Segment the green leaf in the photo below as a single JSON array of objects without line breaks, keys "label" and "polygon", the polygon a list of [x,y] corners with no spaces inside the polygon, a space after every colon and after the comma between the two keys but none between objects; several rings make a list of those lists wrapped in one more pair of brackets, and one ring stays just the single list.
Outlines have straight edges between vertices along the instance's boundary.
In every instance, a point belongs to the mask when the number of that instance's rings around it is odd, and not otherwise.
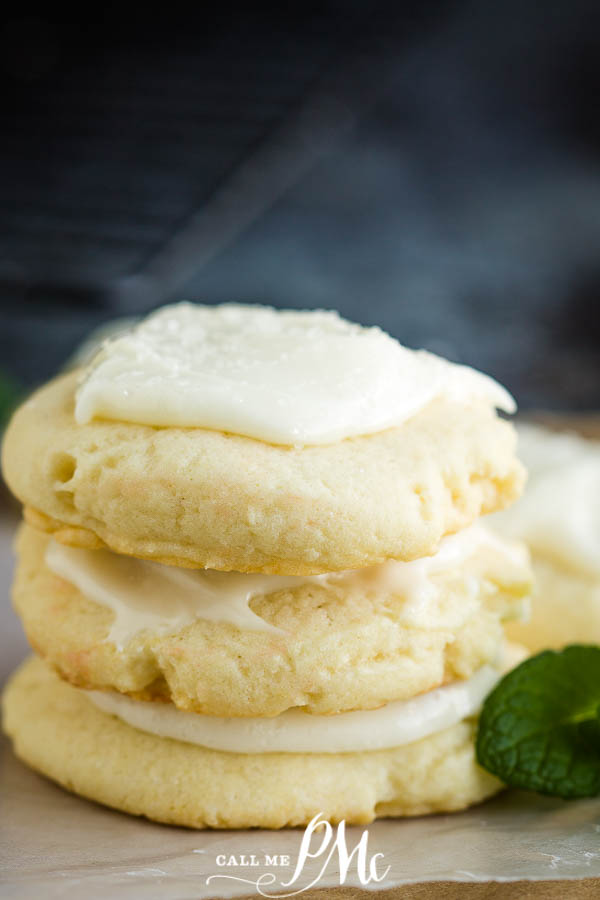
[{"label": "green leaf", "polygon": [[545,651],[525,661],[506,675],[485,700],[479,721],[477,740],[477,756],[479,764],[509,785],[565,798],[600,795],[600,646],[572,645],[559,652]]}]

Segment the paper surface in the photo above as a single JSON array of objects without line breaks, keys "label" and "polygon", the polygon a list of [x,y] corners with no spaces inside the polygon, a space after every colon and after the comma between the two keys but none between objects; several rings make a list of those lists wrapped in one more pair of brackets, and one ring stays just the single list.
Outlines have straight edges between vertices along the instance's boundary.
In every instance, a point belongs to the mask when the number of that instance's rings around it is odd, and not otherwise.
[{"label": "paper surface", "polygon": [[[309,885],[320,873],[325,857],[309,860],[300,877],[288,889],[281,885],[293,875],[303,834],[301,829],[279,831],[197,832],[149,823],[77,798],[30,771],[14,758],[7,742],[3,742],[0,769],[1,820],[0,829],[0,871],[4,889],[12,898],[116,898],[143,897],[150,900],[258,895],[254,885],[261,874],[274,871],[277,881],[262,888],[266,895],[288,894]],[[371,890],[415,882],[443,880],[467,881],[571,878],[600,876],[600,798],[569,803],[516,792],[507,792],[494,800],[465,813],[417,819],[375,822],[368,829],[368,856],[384,853],[377,862],[379,874],[391,866],[383,882],[366,885]],[[341,885],[337,851],[313,889]],[[261,865],[251,867],[218,865],[216,858],[254,854]],[[264,855],[290,855],[290,866],[264,866]],[[347,829],[347,851],[354,849],[365,829],[359,826]],[[351,865],[345,882],[346,886],[361,886],[356,865]],[[235,876],[231,878],[206,879],[215,874]]]}]

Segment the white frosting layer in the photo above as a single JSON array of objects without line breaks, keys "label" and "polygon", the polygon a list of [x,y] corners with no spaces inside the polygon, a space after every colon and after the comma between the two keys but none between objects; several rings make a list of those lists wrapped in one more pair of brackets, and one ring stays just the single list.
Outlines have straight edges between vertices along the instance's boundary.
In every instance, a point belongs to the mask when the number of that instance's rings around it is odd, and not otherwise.
[{"label": "white frosting layer", "polygon": [[276,444],[293,445],[321,444],[372,433],[400,424],[437,397],[444,396],[460,402],[479,400],[512,413],[515,409],[514,399],[493,379],[468,367],[456,365],[427,352],[409,350],[378,328],[365,328],[326,311],[280,311],[256,305],[225,305],[213,307],[182,303],[160,309],[126,335],[106,343],[86,372],[76,396],[75,418],[80,425],[96,417],[159,426],[197,426],[248,436]]},{"label": "white frosting layer", "polygon": [[485,665],[471,679],[447,685],[405,701],[396,701],[374,710],[351,712],[328,716],[314,716],[294,708],[272,718],[223,718],[182,711],[170,704],[137,701],[118,693],[88,692],[88,696],[96,706],[140,730],[165,738],[169,738],[216,750],[241,753],[295,752],[302,753],[337,753],[381,750],[407,744],[449,727],[477,713],[485,697],[501,677],[499,670]]},{"label": "white frosting layer", "polygon": [[[482,578],[493,579],[502,584],[524,583],[529,579],[528,559],[524,547],[501,539],[479,523],[443,540],[436,555],[409,562],[390,561],[384,564],[359,570],[304,577],[267,575],[182,569],[119,555],[106,550],[88,550],[66,546],[50,540],[46,554],[46,565],[56,574],[73,584],[88,598],[111,609],[116,614],[107,639],[121,648],[137,634],[146,629],[159,633],[172,633],[199,619],[229,623],[242,629],[283,633],[253,613],[248,606],[253,597],[270,594],[305,584],[337,585],[348,593],[359,591],[364,594],[397,595],[406,598],[401,617],[409,627],[457,628],[470,616],[479,600]],[[455,603],[447,610],[441,602],[436,576],[453,572],[465,582],[464,601],[457,611]],[[466,574],[461,571],[463,563],[475,557]]]},{"label": "white frosting layer", "polygon": [[176,631],[198,619],[229,623],[246,630],[280,632],[252,612],[247,605],[255,594],[270,593],[302,583],[302,578],[267,575],[249,575],[208,570],[189,570],[120,555],[107,550],[89,550],[67,546],[51,540],[46,551],[46,563],[49,569],[75,586],[89,599],[110,609],[116,614],[108,638],[121,648],[134,636],[145,629],[164,634]]},{"label": "white frosting layer", "polygon": [[557,561],[566,567],[593,577],[600,577],[600,443],[582,438],[573,434],[557,433],[535,426],[519,426],[519,455],[530,472],[524,496],[510,509],[494,515],[488,522],[506,536],[525,541],[534,552]]}]

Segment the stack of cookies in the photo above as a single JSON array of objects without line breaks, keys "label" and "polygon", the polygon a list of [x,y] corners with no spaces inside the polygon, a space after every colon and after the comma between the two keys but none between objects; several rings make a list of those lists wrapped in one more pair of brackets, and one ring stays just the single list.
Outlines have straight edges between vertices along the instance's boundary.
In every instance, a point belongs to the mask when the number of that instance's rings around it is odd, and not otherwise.
[{"label": "stack of cookies", "polygon": [[227,828],[301,826],[321,812],[328,820],[367,823],[377,816],[402,816],[462,809],[497,792],[501,783],[478,767],[473,753],[477,711],[507,664],[503,623],[522,614],[530,586],[529,562],[521,546],[493,535],[478,519],[515,501],[525,481],[512,426],[495,412],[515,408],[510,396],[489,377],[421,351],[409,351],[377,328],[366,329],[326,312],[281,312],[258,306],[180,304],[160,310],[129,333],[107,342],[87,368],[61,376],[36,392],[15,414],[3,442],[5,480],[26,509],[18,540],[14,603],[37,657],[21,666],[4,693],[4,725],[20,758],[69,790],[121,810],[178,825]]}]

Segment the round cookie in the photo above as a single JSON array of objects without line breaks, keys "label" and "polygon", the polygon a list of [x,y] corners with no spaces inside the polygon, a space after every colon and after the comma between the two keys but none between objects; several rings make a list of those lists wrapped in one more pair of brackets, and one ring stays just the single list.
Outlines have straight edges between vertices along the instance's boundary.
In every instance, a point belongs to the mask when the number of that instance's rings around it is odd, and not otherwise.
[{"label": "round cookie", "polygon": [[166,699],[183,709],[219,716],[272,716],[297,705],[315,714],[332,714],[348,710],[374,708],[391,701],[406,699],[450,681],[468,678],[484,664],[497,661],[504,638],[502,620],[518,617],[529,589],[529,571],[489,565],[482,549],[463,564],[459,573],[454,568],[431,577],[439,592],[430,609],[420,608],[415,618],[408,597],[372,588],[368,593],[360,584],[307,584],[252,599],[251,610],[282,633],[242,630],[231,624],[198,619],[173,633],[139,632],[119,649],[109,637],[115,612],[85,597],[75,586],[51,572],[44,560],[49,536],[23,525],[17,543],[18,563],[12,597],[32,646],[68,680],[81,687],[117,690],[142,699]]},{"label": "round cookie", "polygon": [[535,651],[549,647],[558,648],[573,642],[600,642],[600,441],[588,439],[571,432],[556,432],[538,425],[518,424],[519,452],[528,469],[529,478],[525,494],[514,507],[492,517],[488,524],[502,534],[529,544],[535,577],[530,620],[509,626],[510,636]]},{"label": "round cookie", "polygon": [[102,421],[77,426],[73,412],[78,372],[58,378],[39,390],[12,416],[3,445],[3,471],[9,487],[27,508],[26,516],[34,526],[53,532],[62,542],[91,547],[107,546],[117,552],[181,566],[281,574],[312,574],[373,565],[389,559],[415,559],[435,552],[441,538],[466,526],[480,515],[505,507],[520,494],[525,472],[515,457],[515,430],[484,403],[464,405],[442,400],[434,401],[399,427],[325,446],[300,448],[274,446],[260,441],[200,428],[157,427]]},{"label": "round cookie", "polygon": [[539,558],[533,555],[534,588],[531,606],[531,616],[527,621],[510,622],[506,629],[509,640],[520,643],[533,652],[549,648],[560,648],[570,643],[600,643],[600,579],[562,567],[554,560]]},{"label": "round cookie", "polygon": [[63,682],[39,660],[29,660],[13,677],[4,695],[4,719],[6,732],[12,737],[16,754],[32,767],[72,791],[112,807],[162,822],[198,828],[275,828],[304,825],[319,811],[334,824],[344,818],[350,825],[368,823],[376,817],[417,815],[458,810],[489,797],[500,789],[502,783],[477,766],[474,753],[474,722],[466,721],[414,743],[391,750],[340,754],[271,754],[249,755],[218,752],[144,733],[97,709],[83,693]]}]

